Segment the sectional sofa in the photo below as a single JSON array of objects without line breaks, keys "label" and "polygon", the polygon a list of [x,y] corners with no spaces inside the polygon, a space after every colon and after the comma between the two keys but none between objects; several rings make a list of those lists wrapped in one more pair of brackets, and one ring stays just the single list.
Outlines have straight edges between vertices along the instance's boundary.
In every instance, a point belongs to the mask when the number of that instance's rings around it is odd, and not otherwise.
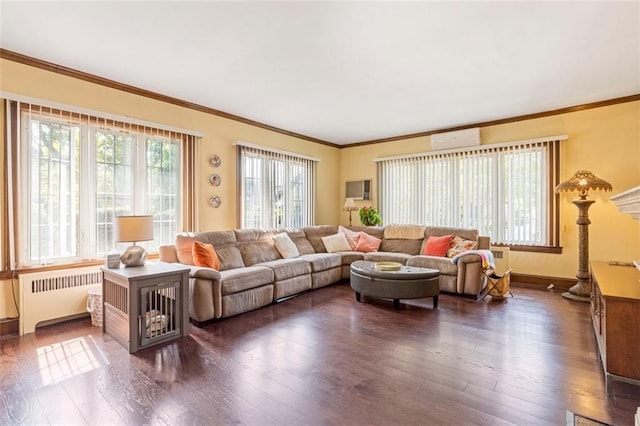
[{"label": "sectional sofa", "polygon": [[[308,290],[323,287],[349,278],[351,263],[356,260],[393,261],[408,265],[440,269],[440,291],[477,298],[487,283],[482,270],[482,258],[475,253],[460,257],[455,260],[448,257],[421,255],[429,238],[452,235],[477,243],[477,249],[489,249],[489,237],[479,237],[477,231],[468,229],[411,225],[389,225],[385,227],[352,228],[348,230],[340,227],[341,232],[355,233],[362,232],[371,240],[380,239],[377,251],[356,251],[363,248],[350,246],[341,251],[327,252],[328,240],[340,235],[338,226],[320,225],[294,229],[276,229],[272,230],[244,229],[195,233],[182,233],[177,235],[175,245],[165,245],[160,248],[160,261],[190,265],[190,316],[196,325],[209,320],[223,318],[250,311]],[[195,265],[193,254],[194,241],[211,244],[219,261],[218,269]],[[284,258],[273,238],[279,239],[286,233],[285,239],[294,243],[293,255],[287,252]]]}]

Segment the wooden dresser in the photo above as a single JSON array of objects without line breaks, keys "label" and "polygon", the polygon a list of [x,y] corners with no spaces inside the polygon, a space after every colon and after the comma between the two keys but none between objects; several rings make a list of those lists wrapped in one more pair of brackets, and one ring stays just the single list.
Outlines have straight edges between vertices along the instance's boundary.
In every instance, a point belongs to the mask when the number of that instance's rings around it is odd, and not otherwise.
[{"label": "wooden dresser", "polygon": [[640,272],[634,267],[610,265],[606,262],[594,260],[591,264],[593,287],[591,298],[591,314],[600,356],[605,374],[606,388],[606,394],[610,394],[613,379],[640,385]]}]

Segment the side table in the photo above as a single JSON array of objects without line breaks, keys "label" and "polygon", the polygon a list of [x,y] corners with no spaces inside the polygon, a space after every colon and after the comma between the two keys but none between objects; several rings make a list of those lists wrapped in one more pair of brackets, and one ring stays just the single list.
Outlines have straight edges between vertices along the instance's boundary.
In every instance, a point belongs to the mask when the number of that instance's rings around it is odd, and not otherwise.
[{"label": "side table", "polygon": [[143,267],[122,267],[115,269],[103,268],[103,331],[111,336],[132,353],[144,348],[184,336],[189,335],[189,268],[163,262],[147,262]]}]

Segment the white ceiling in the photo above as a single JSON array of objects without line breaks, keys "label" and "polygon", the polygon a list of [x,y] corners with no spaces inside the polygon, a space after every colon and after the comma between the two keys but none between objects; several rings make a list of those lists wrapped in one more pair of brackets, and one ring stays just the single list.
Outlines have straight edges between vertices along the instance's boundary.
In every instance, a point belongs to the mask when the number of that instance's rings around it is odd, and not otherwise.
[{"label": "white ceiling", "polygon": [[333,143],[344,144],[441,129],[550,110],[640,93],[640,2],[172,2],[160,1],[126,2],[0,2],[0,46],[5,49],[254,120],[275,127]]}]

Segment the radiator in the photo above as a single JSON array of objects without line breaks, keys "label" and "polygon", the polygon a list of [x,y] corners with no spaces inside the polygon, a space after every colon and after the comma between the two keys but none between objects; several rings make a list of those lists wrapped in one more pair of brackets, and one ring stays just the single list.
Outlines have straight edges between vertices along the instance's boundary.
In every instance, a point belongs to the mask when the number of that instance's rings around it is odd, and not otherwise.
[{"label": "radiator", "polygon": [[44,322],[48,324],[87,312],[87,299],[89,290],[101,286],[102,276],[100,265],[87,267],[23,274],[19,275],[20,301],[20,320],[19,325],[20,335],[33,332],[38,324]]},{"label": "radiator", "polygon": [[491,251],[494,257],[495,265],[496,266],[495,271],[497,274],[502,275],[511,268],[510,263],[510,247],[491,247]]}]

